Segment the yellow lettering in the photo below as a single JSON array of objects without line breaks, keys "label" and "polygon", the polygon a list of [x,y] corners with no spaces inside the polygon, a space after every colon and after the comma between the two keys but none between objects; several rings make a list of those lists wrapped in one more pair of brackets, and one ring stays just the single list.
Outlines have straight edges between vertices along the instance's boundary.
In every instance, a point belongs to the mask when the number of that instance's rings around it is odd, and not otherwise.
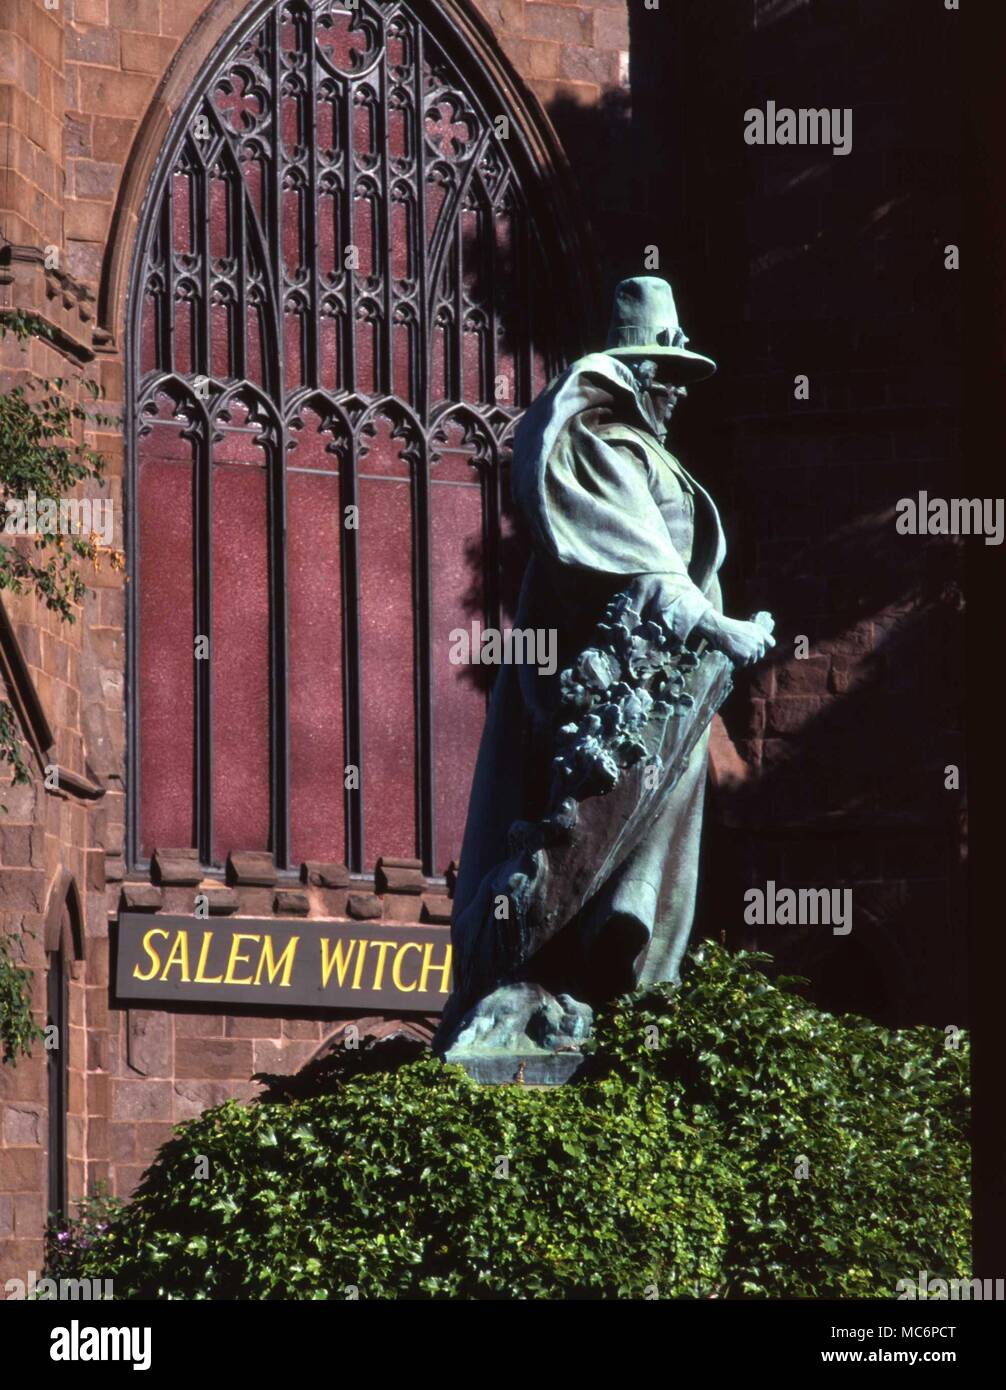
[{"label": "yellow lettering", "polygon": [[434,942],[427,942],[424,948],[424,955],[419,983],[419,992],[428,992],[428,977],[431,971],[440,972],[442,980],[439,992],[446,995],[449,991],[448,983],[450,975],[452,955],[451,945],[447,944],[445,951],[445,959],[442,965],[433,965],[431,959],[434,946]]},{"label": "yellow lettering", "polygon": [[272,936],[267,934],[263,938],[262,950],[255,980],[256,985],[260,984],[263,968],[267,970],[269,983],[275,983],[276,976],[282,968],[283,976],[280,982],[280,987],[289,987],[296,949],[299,940],[299,936],[292,937],[282,952],[278,961],[274,959]]},{"label": "yellow lettering", "polygon": [[238,962],[250,964],[251,956],[239,955],[238,950],[239,943],[245,940],[257,942],[261,940],[261,936],[241,933],[234,933],[232,938],[231,947],[224,982],[240,985],[249,985],[254,982],[251,976],[239,979],[234,976],[233,971]]},{"label": "yellow lettering", "polygon": [[144,934],[142,945],[152,963],[151,969],[145,974],[140,971],[139,964],[134,966],[133,977],[141,981],[150,981],[155,978],[160,968],[160,958],[151,943],[151,938],[155,936],[162,936],[166,938],[170,935],[167,930],[154,928]]},{"label": "yellow lettering", "polygon": [[361,982],[363,967],[369,942],[361,940],[359,943],[359,947],[357,963],[353,978],[352,989],[356,990],[361,988]]},{"label": "yellow lettering", "polygon": [[373,990],[380,990],[382,982],[386,957],[388,949],[396,949],[397,943],[393,941],[376,941],[369,943],[378,948],[379,954],[373,985]]},{"label": "yellow lettering", "polygon": [[418,943],[410,942],[402,945],[395,959],[392,970],[392,979],[394,987],[402,992],[411,992],[417,988],[418,981],[413,981],[412,985],[407,985],[402,982],[400,975],[400,967],[405,954],[409,950],[421,951],[422,947]]},{"label": "yellow lettering", "polygon": [[203,934],[203,939],[194,982],[212,984],[222,982],[223,976],[207,977],[204,972],[213,935],[212,931],[206,930]]},{"label": "yellow lettering", "polygon": [[[333,943],[327,938],[321,938],[322,966],[322,978],[323,988],[327,988],[334,966],[338,968],[338,985],[342,987],[352,956],[354,946],[361,944],[355,939],[347,941],[341,937],[336,939],[332,950]],[[343,950],[348,944],[348,950]]]},{"label": "yellow lettering", "polygon": [[180,981],[187,983],[191,982],[188,946],[188,938],[186,930],[179,930],[176,934],[175,941],[160,978],[162,982],[166,980],[169,972],[173,965],[177,965],[180,969]]}]

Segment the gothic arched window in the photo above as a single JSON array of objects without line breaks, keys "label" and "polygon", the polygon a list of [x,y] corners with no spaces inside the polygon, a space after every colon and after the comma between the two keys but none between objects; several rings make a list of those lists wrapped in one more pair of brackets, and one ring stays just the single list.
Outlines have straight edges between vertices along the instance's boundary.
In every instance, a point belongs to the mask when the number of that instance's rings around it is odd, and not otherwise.
[{"label": "gothic arched window", "polygon": [[342,860],[362,872],[380,855],[420,856],[428,872],[440,874],[457,854],[487,690],[473,669],[449,664],[448,632],[475,619],[498,627],[507,602],[505,449],[518,416],[560,363],[577,309],[550,199],[522,130],[485,64],[436,7],[364,0],[286,0],[255,8],[217,53],[172,129],[144,207],[131,299],[131,754],[130,861],[142,865],[157,846],[196,846],[204,866],[220,866],[229,849],[271,849],[281,870],[308,859]]}]

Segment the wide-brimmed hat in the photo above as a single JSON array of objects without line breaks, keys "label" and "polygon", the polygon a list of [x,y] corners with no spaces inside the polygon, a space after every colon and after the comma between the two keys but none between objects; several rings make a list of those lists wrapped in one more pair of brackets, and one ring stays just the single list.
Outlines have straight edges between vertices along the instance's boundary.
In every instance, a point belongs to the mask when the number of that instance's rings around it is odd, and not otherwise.
[{"label": "wide-brimmed hat", "polygon": [[686,349],[688,340],[681,328],[671,285],[661,277],[639,276],[622,280],[615,289],[613,312],[605,352],[621,360],[629,362],[652,360],[656,365],[659,380],[670,383],[683,384],[711,376],[718,368],[712,359]]}]

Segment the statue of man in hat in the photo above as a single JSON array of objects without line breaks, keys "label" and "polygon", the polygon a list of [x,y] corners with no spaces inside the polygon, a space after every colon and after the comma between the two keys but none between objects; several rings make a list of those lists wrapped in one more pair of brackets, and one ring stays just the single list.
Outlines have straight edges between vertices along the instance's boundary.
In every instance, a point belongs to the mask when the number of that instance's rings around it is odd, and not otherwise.
[{"label": "statue of man in hat", "polygon": [[[512,495],[527,524],[533,546],[514,626],[556,631],[559,669],[550,676],[529,665],[499,670],[474,776],[454,901],[454,987],[436,1043],[449,1057],[472,1050],[572,1049],[589,1031],[592,1005],[641,985],[676,979],[693,924],[710,712],[692,710],[693,724],[657,800],[641,814],[643,782],[623,776],[619,794],[570,797],[555,792],[556,774],[601,770],[595,790],[604,793],[620,776],[611,749],[646,746],[644,735],[662,704],[614,679],[596,637],[628,622],[625,651],[703,647],[725,655],[719,666],[752,664],[773,645],[769,625],[724,616],[717,575],[726,553],[721,523],[712,498],[664,446],[668,427],[690,384],[713,374],[716,364],[686,347],[671,288],[664,279],[641,275],[618,284],[607,347],[580,359],[549,384],[524,415],[514,438]],[[599,668],[600,715],[569,722]]]}]

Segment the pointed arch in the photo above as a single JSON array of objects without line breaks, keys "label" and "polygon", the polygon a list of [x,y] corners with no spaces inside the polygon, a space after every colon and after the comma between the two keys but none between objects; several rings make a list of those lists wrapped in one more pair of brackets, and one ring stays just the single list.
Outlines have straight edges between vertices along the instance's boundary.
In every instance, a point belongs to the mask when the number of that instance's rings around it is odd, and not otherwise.
[{"label": "pointed arch", "polygon": [[[134,582],[129,621],[129,863],[142,868],[158,843],[195,846],[207,871],[220,870],[229,849],[271,849],[282,872],[309,858],[342,860],[362,872],[381,854],[419,856],[428,872],[442,873],[461,846],[436,823],[467,791],[476,708],[469,704],[460,741],[441,674],[442,619],[455,605],[437,563],[489,622],[499,611],[497,575],[465,571],[498,565],[500,512],[498,446],[521,411],[582,340],[578,330],[590,304],[564,167],[547,120],[510,69],[483,22],[454,0],[260,0],[239,14],[231,0],[218,0],[175,59],[148,120],[124,199],[146,178],[127,303],[128,551]],[[191,401],[191,461],[155,455],[162,437],[144,423],[159,396]],[[437,460],[445,429],[462,424],[481,461],[477,503]],[[290,464],[314,406],[345,427],[326,467]],[[101,311],[107,324],[122,318],[123,253],[111,253]],[[170,602],[144,606],[143,594],[163,576]],[[183,629],[190,608],[194,657],[187,655]],[[363,532],[341,523],[356,512]],[[178,556],[170,566],[164,527]]]}]

